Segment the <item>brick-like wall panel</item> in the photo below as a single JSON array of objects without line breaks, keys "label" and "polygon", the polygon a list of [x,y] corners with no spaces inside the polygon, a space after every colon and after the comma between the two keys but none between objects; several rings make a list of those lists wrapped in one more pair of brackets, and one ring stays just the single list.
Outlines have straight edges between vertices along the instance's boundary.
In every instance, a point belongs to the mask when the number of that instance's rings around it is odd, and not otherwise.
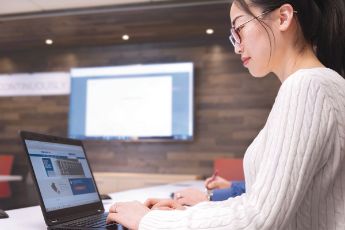
[{"label": "brick-like wall panel", "polygon": [[[7,68],[1,65],[5,60],[12,65],[12,72],[68,71],[72,67],[81,67],[131,64],[142,63],[195,62],[195,140],[191,142],[127,142],[105,141],[84,141],[93,169],[97,171],[166,173],[187,173],[209,175],[212,171],[212,162],[214,158],[221,156],[242,156],[248,146],[264,124],[274,100],[280,84],[276,78],[272,76],[260,79],[254,79],[242,65],[238,56],[234,54],[231,45],[224,41],[216,41],[212,42],[206,41],[188,41],[181,43],[137,44],[116,46],[80,48],[76,47],[63,50],[56,50],[52,47],[46,50],[37,50],[4,54],[0,57],[0,72],[5,73]],[[0,97],[0,154],[12,154],[16,155],[15,168],[16,172],[25,172],[26,164],[18,134],[18,130],[24,129],[66,136],[68,127],[69,96],[7,97]]]}]

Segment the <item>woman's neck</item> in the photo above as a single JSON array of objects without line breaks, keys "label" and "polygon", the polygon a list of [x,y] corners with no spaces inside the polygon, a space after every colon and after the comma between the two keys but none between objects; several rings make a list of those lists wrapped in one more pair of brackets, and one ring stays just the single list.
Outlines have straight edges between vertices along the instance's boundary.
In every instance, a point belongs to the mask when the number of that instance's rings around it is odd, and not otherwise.
[{"label": "woman's neck", "polygon": [[280,58],[279,63],[285,63],[284,65],[280,64],[274,72],[282,83],[292,74],[298,70],[301,69],[313,68],[318,67],[324,67],[324,65],[319,61],[314,52],[311,46],[312,45],[308,45],[302,50],[304,51],[299,51],[296,49],[285,50],[284,54],[282,58]]}]

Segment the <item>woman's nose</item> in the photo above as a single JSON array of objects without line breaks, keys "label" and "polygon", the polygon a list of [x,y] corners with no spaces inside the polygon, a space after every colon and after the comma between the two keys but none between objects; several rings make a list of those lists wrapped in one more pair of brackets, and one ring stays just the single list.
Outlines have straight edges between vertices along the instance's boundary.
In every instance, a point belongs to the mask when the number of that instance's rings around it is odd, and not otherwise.
[{"label": "woman's nose", "polygon": [[243,48],[241,44],[239,43],[235,43],[234,49],[236,54],[239,54],[243,53]]}]

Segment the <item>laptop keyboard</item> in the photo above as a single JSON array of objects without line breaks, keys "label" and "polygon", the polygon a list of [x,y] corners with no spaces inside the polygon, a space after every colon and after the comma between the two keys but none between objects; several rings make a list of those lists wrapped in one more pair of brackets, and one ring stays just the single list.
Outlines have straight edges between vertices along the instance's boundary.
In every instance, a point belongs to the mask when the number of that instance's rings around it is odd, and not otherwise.
[{"label": "laptop keyboard", "polygon": [[75,220],[69,222],[64,224],[64,226],[71,227],[81,227],[96,228],[100,228],[113,225],[115,224],[106,224],[107,213],[105,213],[101,215],[90,216],[83,218]]}]

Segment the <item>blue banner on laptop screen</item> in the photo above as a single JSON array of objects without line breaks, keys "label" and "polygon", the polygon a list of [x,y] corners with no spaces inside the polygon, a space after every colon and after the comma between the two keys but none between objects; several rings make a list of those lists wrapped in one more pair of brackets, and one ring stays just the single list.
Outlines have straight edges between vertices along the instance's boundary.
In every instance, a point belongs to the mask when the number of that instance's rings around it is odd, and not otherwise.
[{"label": "blue banner on laptop screen", "polygon": [[91,178],[78,178],[76,179],[69,179],[69,180],[73,194],[74,195],[79,195],[84,194],[93,193],[96,191],[92,180]]},{"label": "blue banner on laptop screen", "polygon": [[50,158],[42,158],[43,164],[45,168],[46,172],[46,173],[48,177],[55,176],[55,173],[54,168],[52,162]]}]

